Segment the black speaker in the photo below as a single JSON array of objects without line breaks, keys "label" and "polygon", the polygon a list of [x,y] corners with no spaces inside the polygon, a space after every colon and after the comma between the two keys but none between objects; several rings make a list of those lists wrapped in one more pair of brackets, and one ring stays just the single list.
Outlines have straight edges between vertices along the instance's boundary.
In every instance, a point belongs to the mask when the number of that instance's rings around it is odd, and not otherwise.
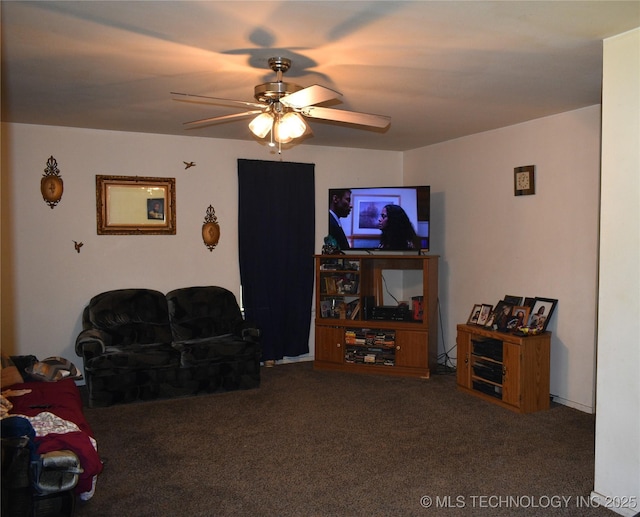
[{"label": "black speaker", "polygon": [[363,296],[363,316],[364,320],[368,320],[372,319],[373,308],[375,305],[375,296]]}]

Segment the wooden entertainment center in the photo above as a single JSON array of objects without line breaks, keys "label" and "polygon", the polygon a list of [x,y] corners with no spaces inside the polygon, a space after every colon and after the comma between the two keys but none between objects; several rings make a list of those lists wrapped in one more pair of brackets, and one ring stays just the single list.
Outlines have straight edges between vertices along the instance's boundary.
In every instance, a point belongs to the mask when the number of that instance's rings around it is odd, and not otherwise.
[{"label": "wooden entertainment center", "polygon": [[[422,255],[349,254],[345,255],[315,255],[316,290],[315,301],[315,368],[319,369],[428,378],[437,365],[437,341],[438,257]],[[385,273],[391,271],[421,279],[407,289],[408,295],[399,301],[407,303],[383,306],[386,287]]]}]

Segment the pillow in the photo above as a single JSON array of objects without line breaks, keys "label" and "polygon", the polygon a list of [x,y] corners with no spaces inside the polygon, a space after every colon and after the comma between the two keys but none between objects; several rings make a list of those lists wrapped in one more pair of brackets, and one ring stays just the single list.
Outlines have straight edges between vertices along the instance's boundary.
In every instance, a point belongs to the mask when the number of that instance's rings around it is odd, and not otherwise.
[{"label": "pillow", "polygon": [[0,418],[3,418],[9,414],[9,411],[13,408],[13,404],[4,396],[0,396]]},{"label": "pillow", "polygon": [[75,379],[82,379],[82,376],[73,363],[61,357],[51,357],[35,363],[26,369],[27,373],[36,380],[48,382],[55,382],[66,378]]},{"label": "pillow", "polygon": [[23,383],[24,381],[19,371],[9,356],[7,356],[3,353],[1,356],[1,362],[2,368],[0,374],[0,379],[1,389],[18,383]]}]

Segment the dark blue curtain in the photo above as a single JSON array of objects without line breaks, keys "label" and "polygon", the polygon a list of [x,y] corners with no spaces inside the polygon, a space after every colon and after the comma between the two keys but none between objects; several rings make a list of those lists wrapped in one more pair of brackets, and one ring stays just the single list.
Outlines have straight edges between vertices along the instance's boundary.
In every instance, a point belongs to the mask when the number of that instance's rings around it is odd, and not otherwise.
[{"label": "dark blue curtain", "polygon": [[308,164],[238,159],[239,197],[239,262],[246,318],[256,323],[262,329],[263,360],[275,360],[302,355],[309,352],[308,342],[310,329],[314,276],[315,210],[314,165]]}]

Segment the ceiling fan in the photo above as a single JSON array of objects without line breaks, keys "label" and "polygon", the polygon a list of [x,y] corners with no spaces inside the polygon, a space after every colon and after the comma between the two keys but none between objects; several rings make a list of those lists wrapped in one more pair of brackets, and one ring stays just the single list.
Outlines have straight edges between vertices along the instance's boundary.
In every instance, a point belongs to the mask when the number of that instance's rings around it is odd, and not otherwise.
[{"label": "ceiling fan", "polygon": [[183,123],[186,129],[203,127],[232,119],[255,116],[249,125],[250,130],[260,138],[264,138],[271,133],[269,145],[288,143],[294,139],[311,132],[303,117],[321,119],[377,128],[386,128],[390,123],[390,117],[386,116],[322,107],[317,105],[343,96],[338,92],[319,85],[314,85],[304,88],[299,85],[282,81],[282,76],[291,67],[291,60],[283,57],[272,57],[268,61],[270,67],[276,74],[276,81],[255,85],[254,96],[257,102],[250,102],[183,93],[171,92],[172,99],[180,101],[230,105],[250,109],[244,112],[196,120]]}]

